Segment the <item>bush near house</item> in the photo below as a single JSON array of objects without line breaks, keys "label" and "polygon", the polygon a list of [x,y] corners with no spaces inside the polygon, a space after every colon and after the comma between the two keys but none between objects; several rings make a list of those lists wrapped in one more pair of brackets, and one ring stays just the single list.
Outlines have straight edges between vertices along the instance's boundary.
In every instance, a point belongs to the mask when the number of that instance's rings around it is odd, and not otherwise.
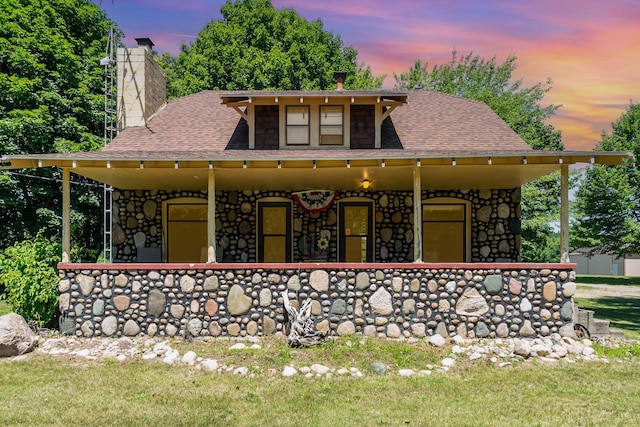
[{"label": "bush near house", "polygon": [[25,234],[25,239],[4,250],[0,257],[0,286],[4,287],[4,292],[0,298],[5,299],[15,312],[21,315],[28,321],[40,326],[54,326],[57,318],[58,308],[58,284],[59,280],[56,268],[60,252],[60,244],[38,233],[35,237]]}]

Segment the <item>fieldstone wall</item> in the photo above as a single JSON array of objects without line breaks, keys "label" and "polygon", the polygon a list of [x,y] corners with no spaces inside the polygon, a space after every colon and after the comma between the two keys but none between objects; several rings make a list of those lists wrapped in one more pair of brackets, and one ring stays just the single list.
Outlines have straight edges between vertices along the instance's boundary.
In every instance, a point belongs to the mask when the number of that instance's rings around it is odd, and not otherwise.
[{"label": "fieldstone wall", "polygon": [[217,269],[126,270],[127,266],[123,264],[92,269],[79,267],[60,270],[60,292],[61,330],[68,334],[87,337],[100,336],[230,336],[265,335],[284,330],[282,291],[286,291],[294,304],[312,298],[312,311],[317,329],[338,336],[357,333],[390,338],[458,335],[465,337],[536,337],[558,332],[563,335],[573,335],[573,303],[571,298],[575,291],[574,270],[568,267],[532,268],[515,265],[511,268],[485,268],[472,266],[461,268],[422,268],[408,265],[401,268],[326,269],[318,268],[285,269],[253,268],[233,269],[229,266]]},{"label": "fieldstone wall", "polygon": [[[512,190],[480,190],[422,191],[423,200],[439,197],[449,197],[469,201],[471,205],[471,262],[520,262],[520,188]],[[207,200],[207,192],[183,191],[115,190],[113,194],[113,229],[114,259],[118,262],[140,262],[138,255],[140,248],[157,248],[158,257],[162,246],[162,201],[187,197]],[[256,220],[257,202],[267,197],[276,197],[293,200],[291,193],[283,191],[217,191],[216,196],[216,224],[219,261],[251,263],[256,262]],[[375,253],[375,262],[410,262],[414,261],[413,246],[413,193],[402,191],[346,191],[339,194],[338,201],[353,198],[363,198],[372,200],[374,205]],[[293,204],[293,262],[304,261],[303,249],[304,241],[317,241],[322,234],[330,237],[325,259],[330,262],[337,262],[337,203],[325,212],[311,215]]]}]

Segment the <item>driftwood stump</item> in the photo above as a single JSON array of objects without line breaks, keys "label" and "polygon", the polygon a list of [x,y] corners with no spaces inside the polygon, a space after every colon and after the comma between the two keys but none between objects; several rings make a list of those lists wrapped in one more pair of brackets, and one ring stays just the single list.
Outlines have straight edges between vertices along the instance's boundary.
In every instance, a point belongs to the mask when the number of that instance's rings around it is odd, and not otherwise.
[{"label": "driftwood stump", "polygon": [[282,294],[284,302],[285,316],[289,323],[288,343],[290,347],[311,347],[322,343],[325,339],[326,335],[315,329],[315,325],[311,317],[311,308],[312,300],[307,298],[299,310],[292,306],[288,297],[287,291],[283,291]]}]

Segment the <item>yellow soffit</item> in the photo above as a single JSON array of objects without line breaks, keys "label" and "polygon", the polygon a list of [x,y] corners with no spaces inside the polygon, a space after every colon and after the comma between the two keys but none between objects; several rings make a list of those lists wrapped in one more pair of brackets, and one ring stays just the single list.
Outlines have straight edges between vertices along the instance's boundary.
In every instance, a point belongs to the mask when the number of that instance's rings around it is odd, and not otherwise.
[{"label": "yellow soffit", "polygon": [[72,153],[67,156],[7,156],[2,159],[1,169],[50,167],[69,168],[71,172],[122,189],[172,189],[207,190],[209,171],[214,171],[216,189],[253,190],[301,190],[315,188],[342,190],[361,190],[363,179],[371,182],[370,191],[381,190],[409,190],[413,189],[414,171],[419,170],[423,189],[474,189],[513,188],[557,170],[562,166],[582,163],[591,164],[623,165],[629,163],[632,158],[631,153],[597,152],[536,152],[513,155],[496,155],[432,156],[380,158],[374,157],[346,159],[272,159],[268,158],[226,159],[131,159],[105,158],[103,153],[91,159],[86,152],[74,159]]}]

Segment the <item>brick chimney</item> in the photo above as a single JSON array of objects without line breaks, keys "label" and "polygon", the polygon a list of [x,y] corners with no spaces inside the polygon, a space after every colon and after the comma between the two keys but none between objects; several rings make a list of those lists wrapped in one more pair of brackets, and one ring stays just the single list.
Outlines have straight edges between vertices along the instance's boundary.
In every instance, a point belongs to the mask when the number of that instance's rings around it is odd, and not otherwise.
[{"label": "brick chimney", "polygon": [[160,109],[166,102],[166,76],[152,56],[153,42],[148,38],[135,38],[138,46],[134,48],[118,48],[117,53],[117,95],[118,131],[135,126],[145,126],[148,119]]},{"label": "brick chimney", "polygon": [[340,90],[339,91],[344,89],[343,86],[346,76],[346,72],[334,72],[334,77],[336,84],[336,90]]}]

